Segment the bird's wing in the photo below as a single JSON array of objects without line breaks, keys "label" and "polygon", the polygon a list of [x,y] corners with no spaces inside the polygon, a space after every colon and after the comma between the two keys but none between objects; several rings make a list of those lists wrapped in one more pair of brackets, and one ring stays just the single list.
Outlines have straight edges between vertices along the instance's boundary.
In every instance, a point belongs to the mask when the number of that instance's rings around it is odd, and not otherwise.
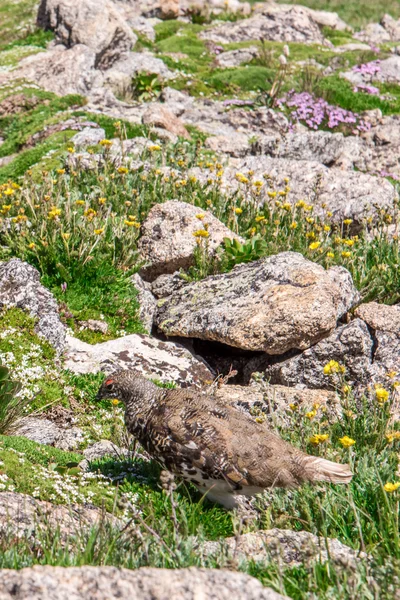
[{"label": "bird's wing", "polygon": [[[224,479],[232,485],[233,489],[248,485],[269,486],[276,475],[268,473],[267,462],[274,454],[274,448],[269,447],[271,443],[287,444],[262,426],[233,407],[214,402],[214,398],[191,390],[172,390],[166,396],[164,405],[164,439],[169,440],[163,450],[164,460],[167,467],[178,472],[180,467],[194,471],[199,470],[211,479]],[[176,461],[180,461],[177,469]]]}]

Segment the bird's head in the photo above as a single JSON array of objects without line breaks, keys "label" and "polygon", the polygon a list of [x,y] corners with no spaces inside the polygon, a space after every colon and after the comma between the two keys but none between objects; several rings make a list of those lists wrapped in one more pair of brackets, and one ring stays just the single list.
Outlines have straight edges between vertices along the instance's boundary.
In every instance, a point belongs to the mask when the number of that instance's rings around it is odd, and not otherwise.
[{"label": "bird's head", "polygon": [[130,404],[145,404],[150,402],[155,397],[158,390],[157,386],[143,377],[139,372],[132,370],[120,370],[106,377],[99,390],[96,398],[99,400],[106,398],[112,400],[116,399],[122,402],[127,406]]}]

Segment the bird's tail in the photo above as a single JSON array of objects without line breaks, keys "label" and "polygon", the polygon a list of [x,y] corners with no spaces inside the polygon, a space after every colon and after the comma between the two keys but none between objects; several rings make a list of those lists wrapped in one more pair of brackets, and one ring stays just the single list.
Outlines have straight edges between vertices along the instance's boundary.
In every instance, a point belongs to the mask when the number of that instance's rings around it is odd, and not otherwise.
[{"label": "bird's tail", "polygon": [[347,484],[351,481],[353,474],[350,469],[349,465],[345,464],[337,463],[318,457],[306,456],[303,464],[307,473],[306,477],[310,482],[324,481],[339,484]]}]

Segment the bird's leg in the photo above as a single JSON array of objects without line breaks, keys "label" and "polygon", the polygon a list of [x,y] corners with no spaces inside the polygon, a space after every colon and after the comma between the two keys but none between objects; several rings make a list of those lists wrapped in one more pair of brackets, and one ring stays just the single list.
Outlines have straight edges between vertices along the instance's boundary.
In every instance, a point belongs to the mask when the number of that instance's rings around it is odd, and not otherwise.
[{"label": "bird's leg", "polygon": [[166,493],[169,497],[171,502],[171,507],[172,519],[174,526],[175,534],[179,533],[178,532],[178,522],[176,514],[176,503],[174,493],[177,487],[175,482],[175,478],[173,474],[166,470],[162,470],[160,474],[161,486]]}]

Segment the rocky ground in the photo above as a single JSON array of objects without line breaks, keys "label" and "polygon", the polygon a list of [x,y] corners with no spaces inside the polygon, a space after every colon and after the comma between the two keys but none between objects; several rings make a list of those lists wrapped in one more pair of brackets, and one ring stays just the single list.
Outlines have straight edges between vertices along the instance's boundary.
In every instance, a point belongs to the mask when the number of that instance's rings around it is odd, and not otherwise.
[{"label": "rocky ground", "polygon": [[[400,294],[398,221],[400,166],[400,10],[397,2],[368,5],[310,0],[305,5],[270,2],[131,0],[4,0],[0,12],[6,26],[0,30],[0,584],[0,598],[200,598],[275,599],[282,598],[397,598],[399,592]],[[94,398],[105,375],[119,368],[136,369],[163,387],[190,386],[207,389],[308,452],[351,465],[356,476],[347,488],[325,485],[267,492],[256,499],[249,514],[226,512],[180,482],[170,486],[160,483],[160,470],[126,433],[120,404]],[[326,12],[337,4],[339,13]]]}]

